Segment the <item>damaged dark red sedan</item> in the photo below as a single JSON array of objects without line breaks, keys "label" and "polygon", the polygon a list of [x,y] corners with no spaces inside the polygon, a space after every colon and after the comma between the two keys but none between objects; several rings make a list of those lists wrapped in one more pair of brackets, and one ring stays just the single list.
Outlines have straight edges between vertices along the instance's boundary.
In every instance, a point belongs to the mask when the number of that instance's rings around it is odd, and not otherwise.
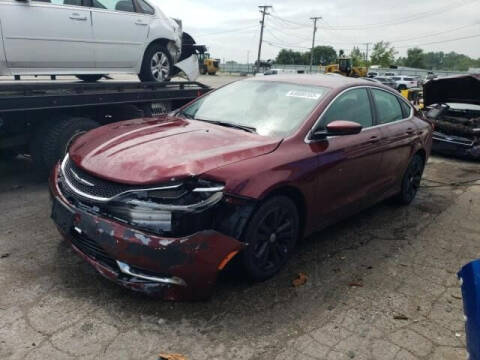
[{"label": "damaged dark red sedan", "polygon": [[115,123],[94,130],[76,139],[62,163],[54,169],[50,182],[53,199],[52,217],[60,231],[78,253],[104,276],[126,287],[168,299],[205,299],[211,294],[217,275],[235,255],[243,265],[247,275],[256,280],[264,280],[274,275],[284,266],[300,238],[393,195],[402,203],[409,204],[415,197],[431,146],[432,129],[429,123],[416,117],[415,108],[389,88],[366,81],[332,76],[287,75],[239,81],[221,88],[166,116]]}]

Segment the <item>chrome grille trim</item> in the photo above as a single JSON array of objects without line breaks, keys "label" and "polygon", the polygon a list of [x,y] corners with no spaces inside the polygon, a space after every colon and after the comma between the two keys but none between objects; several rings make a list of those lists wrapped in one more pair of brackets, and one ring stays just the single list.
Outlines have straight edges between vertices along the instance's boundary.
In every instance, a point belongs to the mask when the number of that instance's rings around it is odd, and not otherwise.
[{"label": "chrome grille trim", "polygon": [[129,193],[146,191],[161,190],[167,190],[176,189],[182,186],[182,183],[171,185],[159,187],[145,188],[139,188],[123,191],[111,197],[103,197],[89,194],[81,190],[77,187],[73,185],[68,176],[66,166],[69,161],[69,155],[67,154],[62,162],[61,166],[62,178],[65,182],[68,188],[74,193],[86,199],[88,199],[94,202],[102,203],[106,203],[114,200]]}]

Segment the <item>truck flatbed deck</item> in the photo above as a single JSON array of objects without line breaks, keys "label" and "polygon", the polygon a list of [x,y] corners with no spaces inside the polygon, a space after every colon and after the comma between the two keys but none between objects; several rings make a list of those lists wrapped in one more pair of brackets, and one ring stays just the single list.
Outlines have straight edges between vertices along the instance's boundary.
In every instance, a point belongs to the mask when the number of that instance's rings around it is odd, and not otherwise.
[{"label": "truck flatbed deck", "polygon": [[210,91],[209,87],[200,83],[183,81],[156,83],[147,83],[124,81],[110,81],[94,83],[72,82],[25,82],[0,82],[0,157],[10,157],[20,153],[31,155],[38,169],[45,172],[65,153],[73,140],[78,136],[91,129],[108,123],[142,117],[149,117],[175,109]]}]

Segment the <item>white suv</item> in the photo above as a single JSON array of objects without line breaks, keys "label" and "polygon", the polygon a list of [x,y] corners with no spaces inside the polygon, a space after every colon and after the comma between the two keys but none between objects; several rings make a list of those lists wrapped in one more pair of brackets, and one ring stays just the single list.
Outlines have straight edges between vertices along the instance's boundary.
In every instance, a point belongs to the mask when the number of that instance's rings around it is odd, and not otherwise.
[{"label": "white suv", "polygon": [[390,79],[394,81],[396,85],[396,89],[400,91],[416,87],[418,86],[418,82],[414,77],[410,76],[394,76]]},{"label": "white suv", "polygon": [[191,80],[198,76],[198,62],[196,56],[196,51],[202,51],[204,47],[196,45],[191,36],[183,32],[181,22],[165,16],[155,2],[151,0],[0,0],[0,38],[4,42],[0,46],[0,75],[75,75],[84,81],[95,81],[109,73],[136,73],[142,81],[165,81],[182,69]]}]

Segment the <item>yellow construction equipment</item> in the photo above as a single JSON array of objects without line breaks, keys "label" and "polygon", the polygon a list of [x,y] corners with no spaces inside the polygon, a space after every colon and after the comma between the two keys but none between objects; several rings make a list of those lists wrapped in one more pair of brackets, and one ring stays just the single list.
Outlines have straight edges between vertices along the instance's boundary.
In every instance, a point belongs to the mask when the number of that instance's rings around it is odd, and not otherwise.
[{"label": "yellow construction equipment", "polygon": [[345,76],[352,77],[363,77],[367,76],[368,69],[365,67],[354,67],[352,64],[352,58],[344,56],[340,56],[337,60],[336,64],[327,65],[325,68],[325,73],[337,73]]},{"label": "yellow construction equipment", "polygon": [[218,70],[219,72],[220,59],[215,59],[211,58],[209,53],[204,53],[199,55],[198,60],[199,58],[199,65],[200,73],[204,75],[208,73],[208,75],[215,75]]}]

